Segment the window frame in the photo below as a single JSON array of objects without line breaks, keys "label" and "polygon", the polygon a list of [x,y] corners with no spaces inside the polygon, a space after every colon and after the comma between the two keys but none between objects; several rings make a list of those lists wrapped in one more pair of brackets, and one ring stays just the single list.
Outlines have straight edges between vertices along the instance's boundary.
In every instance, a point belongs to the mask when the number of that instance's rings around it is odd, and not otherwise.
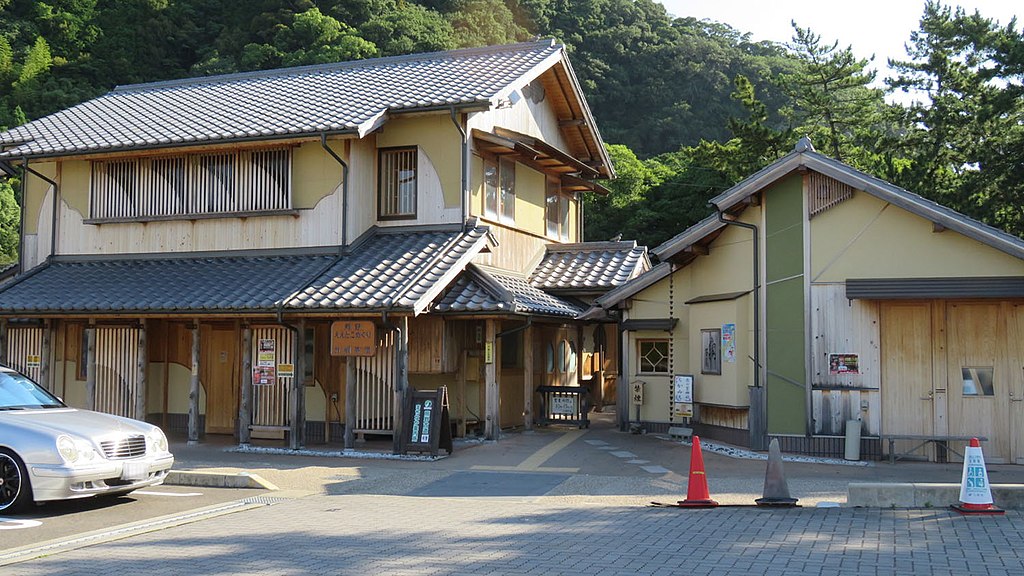
[{"label": "window frame", "polygon": [[[516,188],[516,179],[517,163],[514,158],[507,155],[492,156],[482,157],[483,213],[484,217],[505,224],[515,224],[516,201],[517,197]],[[493,169],[493,182],[488,176],[488,168]]]},{"label": "window frame", "polygon": [[572,199],[562,191],[560,181],[550,177],[546,179],[545,192],[545,236],[550,239],[568,243],[572,240],[570,232],[569,219],[570,203]]},{"label": "window frame", "polygon": [[[669,352],[671,345],[670,339],[666,338],[639,338],[636,340],[637,360],[637,374],[664,375],[670,375],[669,356]],[[642,349],[645,344],[656,346],[660,344],[665,346],[662,360],[656,363],[652,363],[646,360],[646,355]],[[645,363],[650,365],[655,370],[645,370]],[[664,361],[664,370],[657,370],[657,367]]]},{"label": "window frame", "polygon": [[[408,220],[414,220],[418,218],[419,180],[418,155],[418,146],[397,146],[391,147],[379,148],[377,158],[377,219],[383,221]],[[412,205],[411,212],[384,213],[384,187],[385,183],[384,174],[385,166],[384,159],[386,155],[404,153],[411,153],[413,178]],[[400,196],[402,182],[400,176],[395,179],[396,187],[395,193]],[[401,204],[400,198],[396,198],[396,204]]]}]

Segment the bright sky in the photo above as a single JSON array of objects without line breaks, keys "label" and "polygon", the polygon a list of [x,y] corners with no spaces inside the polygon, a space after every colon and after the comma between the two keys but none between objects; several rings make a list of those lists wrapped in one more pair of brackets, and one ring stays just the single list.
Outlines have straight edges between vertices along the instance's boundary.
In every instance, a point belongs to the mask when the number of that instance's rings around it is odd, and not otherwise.
[{"label": "bright sky", "polygon": [[[911,31],[916,30],[925,4],[924,0],[862,0],[856,1],[815,0],[660,0],[670,14],[681,17],[693,17],[727,23],[738,31],[751,33],[753,41],[768,40],[788,43],[792,37],[791,20],[821,36],[824,44],[838,40],[841,48],[852,45],[854,53],[861,57],[876,56],[872,66],[879,70],[879,79],[884,78],[887,59],[906,59],[904,44],[909,41]],[[1024,2],[1017,0],[945,0],[944,4],[963,7],[970,14],[976,9],[984,16],[1005,25],[1015,16],[1024,17]],[[1023,23],[1019,20],[1015,29],[1020,30]]]}]

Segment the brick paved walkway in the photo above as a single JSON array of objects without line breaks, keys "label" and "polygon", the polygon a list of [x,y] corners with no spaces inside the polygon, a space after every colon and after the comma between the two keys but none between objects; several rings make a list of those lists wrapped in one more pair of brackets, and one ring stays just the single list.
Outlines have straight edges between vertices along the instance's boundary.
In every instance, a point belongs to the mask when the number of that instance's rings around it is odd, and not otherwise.
[{"label": "brick paved walkway", "polygon": [[789,509],[726,508],[683,511],[672,509],[571,502],[561,498],[423,498],[377,495],[344,495],[301,498],[7,566],[2,572],[20,575],[173,574],[249,574],[272,575],[336,574],[548,574],[553,575],[712,574],[724,576],[754,574],[964,575],[971,574],[1024,575],[1024,516],[1014,511],[1003,517],[965,518],[946,510]]}]

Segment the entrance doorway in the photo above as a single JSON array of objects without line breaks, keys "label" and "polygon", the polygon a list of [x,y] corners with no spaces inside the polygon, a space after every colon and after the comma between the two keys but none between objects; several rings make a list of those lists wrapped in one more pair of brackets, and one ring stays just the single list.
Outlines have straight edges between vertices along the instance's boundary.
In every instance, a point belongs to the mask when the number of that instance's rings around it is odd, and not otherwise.
[{"label": "entrance doorway", "polygon": [[238,411],[240,381],[239,377],[238,334],[233,326],[200,325],[200,363],[201,369],[200,378],[206,393],[206,411],[205,430],[207,434],[235,434]]}]

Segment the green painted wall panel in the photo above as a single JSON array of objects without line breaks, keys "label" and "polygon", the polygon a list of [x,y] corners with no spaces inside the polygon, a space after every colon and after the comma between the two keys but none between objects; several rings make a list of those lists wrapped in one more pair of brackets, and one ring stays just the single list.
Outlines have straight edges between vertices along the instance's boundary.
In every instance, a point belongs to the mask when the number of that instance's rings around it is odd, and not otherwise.
[{"label": "green painted wall panel", "polygon": [[803,190],[801,174],[794,174],[782,180],[768,190],[765,203],[766,349],[767,383],[767,419],[769,432],[800,434],[806,431],[805,317],[806,307],[804,300]]}]

